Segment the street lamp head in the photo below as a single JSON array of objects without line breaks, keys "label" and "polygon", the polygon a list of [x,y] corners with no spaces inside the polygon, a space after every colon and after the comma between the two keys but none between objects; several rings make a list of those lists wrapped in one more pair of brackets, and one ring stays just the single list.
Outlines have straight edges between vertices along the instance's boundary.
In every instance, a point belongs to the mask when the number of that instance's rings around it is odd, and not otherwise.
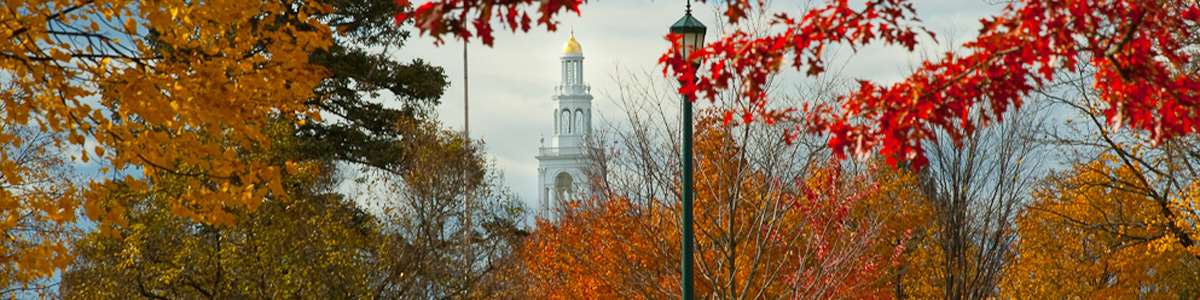
[{"label": "street lamp head", "polygon": [[704,43],[704,39],[706,32],[706,27],[691,15],[690,2],[689,7],[685,15],[670,27],[670,33],[675,34],[682,35],[681,45],[683,48],[682,53],[685,57],[689,55],[692,49],[703,47]]}]

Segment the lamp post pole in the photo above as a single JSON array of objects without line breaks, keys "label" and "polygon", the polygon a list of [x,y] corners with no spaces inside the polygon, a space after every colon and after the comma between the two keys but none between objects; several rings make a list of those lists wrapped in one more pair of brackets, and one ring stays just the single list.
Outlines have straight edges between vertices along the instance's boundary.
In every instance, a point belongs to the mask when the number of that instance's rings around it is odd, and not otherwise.
[{"label": "lamp post pole", "polygon": [[694,240],[693,203],[694,197],[693,192],[694,184],[692,164],[693,153],[692,144],[693,127],[692,112],[692,102],[687,95],[682,95],[682,121],[683,125],[682,136],[683,143],[682,150],[682,180],[683,184],[682,193],[682,220],[683,224],[682,233],[682,299],[689,300],[694,299],[694,248]]},{"label": "lamp post pole", "polygon": [[[686,94],[682,96],[682,185],[682,269],[682,300],[694,300],[694,248],[695,243],[693,217],[694,185],[692,160],[693,156],[692,142],[693,138],[693,120],[692,101]],[[690,1],[688,2],[685,16],[670,27],[670,33],[682,36],[681,49],[677,49],[686,59],[693,48],[703,47],[706,27],[691,15]]]}]

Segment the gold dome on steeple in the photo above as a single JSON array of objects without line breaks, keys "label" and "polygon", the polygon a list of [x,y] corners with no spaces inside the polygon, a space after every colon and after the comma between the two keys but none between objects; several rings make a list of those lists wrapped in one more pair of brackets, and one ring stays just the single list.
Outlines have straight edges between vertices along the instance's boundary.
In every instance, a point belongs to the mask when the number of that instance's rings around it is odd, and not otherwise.
[{"label": "gold dome on steeple", "polygon": [[572,27],[570,39],[564,46],[563,53],[578,53],[582,54],[582,49],[579,43],[575,41],[573,34],[573,29]]}]

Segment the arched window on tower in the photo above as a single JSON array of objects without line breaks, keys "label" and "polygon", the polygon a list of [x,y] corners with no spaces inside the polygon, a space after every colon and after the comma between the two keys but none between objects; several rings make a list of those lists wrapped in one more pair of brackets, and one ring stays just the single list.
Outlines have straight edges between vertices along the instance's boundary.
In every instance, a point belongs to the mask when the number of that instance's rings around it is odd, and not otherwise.
[{"label": "arched window on tower", "polygon": [[561,134],[560,118],[557,109],[555,109],[552,113],[554,120],[554,134]]},{"label": "arched window on tower", "polygon": [[574,117],[575,123],[575,127],[578,134],[586,134],[588,129],[585,125],[584,115],[582,110],[576,110],[575,119]]},{"label": "arched window on tower", "polygon": [[560,203],[566,200],[573,191],[573,180],[572,176],[565,172],[563,172],[558,174],[555,178],[554,193],[554,199]]},{"label": "arched window on tower", "polygon": [[571,134],[571,127],[570,129],[571,122],[570,118],[571,114],[569,110],[563,110],[560,117],[560,130],[559,128],[561,134]]}]

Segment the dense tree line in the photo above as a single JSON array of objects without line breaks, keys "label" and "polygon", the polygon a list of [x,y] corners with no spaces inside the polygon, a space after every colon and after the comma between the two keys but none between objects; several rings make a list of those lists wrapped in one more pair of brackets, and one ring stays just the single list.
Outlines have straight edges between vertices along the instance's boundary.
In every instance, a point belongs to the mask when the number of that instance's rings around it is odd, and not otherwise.
[{"label": "dense tree line", "polygon": [[[414,10],[407,1],[25,1],[0,8],[3,125],[0,142],[0,296],[84,299],[267,299],[286,298],[453,299],[654,299],[679,297],[679,126],[670,110],[676,91],[704,96],[715,103],[696,116],[697,293],[705,299],[1196,299],[1200,292],[1200,147],[1196,133],[1196,6],[1185,1],[1161,1],[1147,7],[1116,0],[1091,7],[1056,0],[1015,2],[989,21],[966,52],[923,64],[894,87],[839,78],[825,72],[824,45],[862,46],[878,39],[912,48],[921,29],[907,1],[874,1],[854,9],[841,0],[806,10],[804,20],[784,23],[792,34],[772,31],[770,20],[791,20],[748,1],[724,2],[731,34],[697,53],[708,58],[699,79],[678,86],[644,77],[617,78],[625,117],[591,137],[587,189],[529,228],[521,201],[503,187],[480,142],[443,128],[430,113],[448,84],[442,69],[414,58],[404,62],[388,50],[403,46],[412,25],[435,36],[479,34],[490,45],[491,17],[468,13],[501,10],[510,29],[529,29],[528,1],[467,0],[455,19],[439,0]],[[810,78],[793,91],[774,81],[785,57],[807,67]],[[553,29],[555,12],[579,9],[580,1],[540,1],[541,23]],[[686,78],[694,68],[675,52],[662,57],[666,73]],[[68,165],[71,160],[100,166],[91,179]]]}]

